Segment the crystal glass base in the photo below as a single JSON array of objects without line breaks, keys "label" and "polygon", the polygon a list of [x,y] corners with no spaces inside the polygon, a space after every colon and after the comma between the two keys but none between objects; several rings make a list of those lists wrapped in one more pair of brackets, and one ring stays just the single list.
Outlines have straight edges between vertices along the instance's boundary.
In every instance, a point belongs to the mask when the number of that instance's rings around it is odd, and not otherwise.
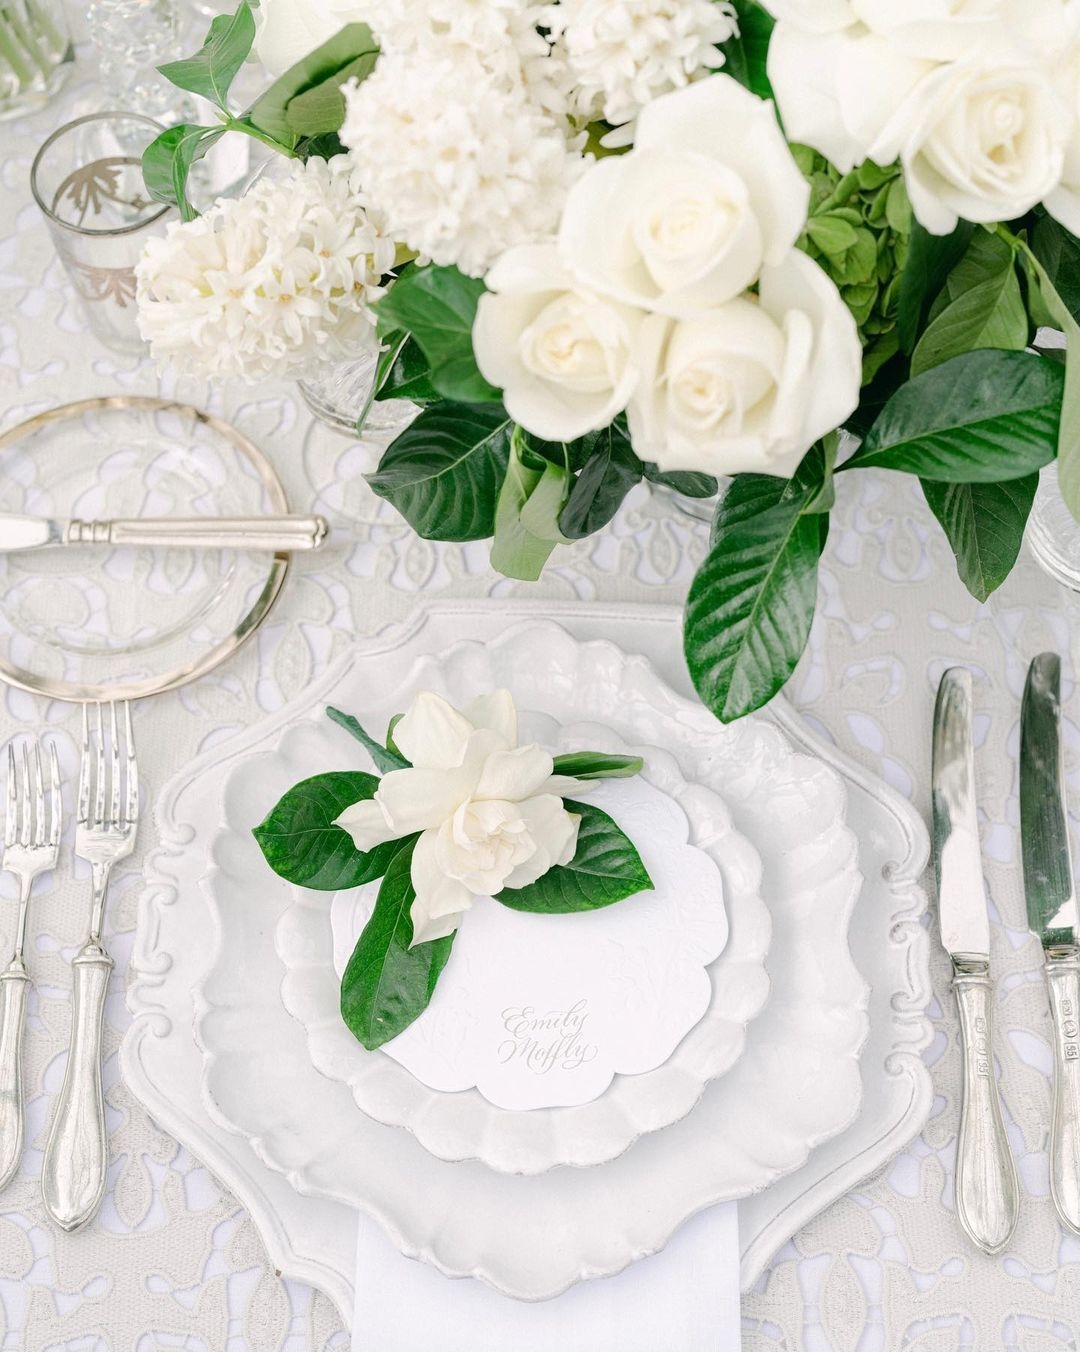
[{"label": "crystal glass base", "polygon": [[1080,523],[1074,517],[1062,497],[1058,480],[1058,470],[1055,462],[1042,470],[1038,490],[1028,524],[1026,538],[1029,549],[1040,566],[1055,580],[1075,590],[1080,590]]},{"label": "crystal glass base", "polygon": [[366,354],[362,357],[330,367],[315,380],[300,380],[298,384],[301,395],[310,411],[326,425],[349,436],[366,435],[390,439],[410,424],[419,412],[418,406],[406,400],[377,401],[372,398],[377,362],[376,355]]}]

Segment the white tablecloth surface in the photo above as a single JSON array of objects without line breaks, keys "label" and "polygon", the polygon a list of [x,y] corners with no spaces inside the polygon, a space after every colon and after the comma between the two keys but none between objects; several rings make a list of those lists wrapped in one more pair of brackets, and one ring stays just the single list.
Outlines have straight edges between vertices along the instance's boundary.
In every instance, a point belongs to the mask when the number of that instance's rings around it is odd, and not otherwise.
[{"label": "white tablecloth surface", "polygon": [[[788,692],[807,720],[927,811],[932,691],[945,664],[966,661],[980,677],[979,772],[999,1005],[999,1055],[1005,1116],[1025,1191],[1021,1222],[1008,1252],[992,1260],[973,1251],[957,1230],[952,1197],[959,1068],[946,958],[934,953],[936,1037],[926,1053],[938,1094],[923,1136],[878,1175],[827,1211],[783,1248],[742,1308],[747,1352],[968,1352],[969,1348],[1047,1352],[1080,1347],[1080,1239],[1063,1233],[1049,1199],[1046,1147],[1050,1097],[1048,1020],[1037,945],[1026,933],[1017,838],[1016,757],[1019,700],[1028,659],[1046,646],[1076,656],[1077,602],[1045,579],[1028,558],[989,606],[976,606],[957,580],[948,548],[911,478],[863,472],[841,479],[812,644]],[[125,1026],[124,967],[132,944],[140,859],[154,844],[148,828],[130,865],[117,876],[109,909],[107,943],[118,961],[106,1011],[106,1086],[113,1155],[107,1200],[95,1226],[72,1238],[49,1227],[37,1184],[46,1125],[62,1076],[69,1021],[70,958],[83,938],[88,906],[85,884],[63,873],[50,879],[34,902],[29,953],[35,977],[26,1043],[28,1146],[21,1174],[0,1199],[0,1349],[48,1352],[328,1352],[349,1347],[342,1316],[325,1297],[275,1274],[244,1211],[182,1147],[159,1131],[118,1080],[116,1050]],[[122,391],[174,395],[225,414],[263,446],[283,475],[296,508],[318,508],[351,532],[351,542],[299,564],[273,620],[239,658],[195,687],[164,698],[142,716],[141,764],[152,791],[213,738],[243,727],[290,699],[352,641],[408,614],[424,597],[506,595],[517,586],[490,574],[484,545],[436,546],[418,540],[361,482],[371,454],[312,424],[291,387],[213,390],[106,351],[90,337],[27,188],[35,146],[66,116],[105,105],[84,75],[72,83],[54,108],[4,127],[0,158],[0,430],[61,401]],[[534,595],[678,602],[703,551],[705,532],[641,491],[604,535],[558,553]],[[0,740],[47,725],[74,756],[75,712],[0,689]],[[11,879],[0,883],[0,943],[6,951],[15,922]],[[1070,760],[1077,769],[1077,725],[1069,722]]]}]

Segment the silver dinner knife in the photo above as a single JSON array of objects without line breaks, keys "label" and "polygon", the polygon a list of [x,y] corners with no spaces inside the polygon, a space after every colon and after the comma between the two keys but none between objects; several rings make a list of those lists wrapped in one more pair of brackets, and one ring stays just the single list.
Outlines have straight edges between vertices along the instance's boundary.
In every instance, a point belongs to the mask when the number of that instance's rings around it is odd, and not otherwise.
[{"label": "silver dinner knife", "polygon": [[953,962],[953,984],[960,1018],[963,1088],[956,1171],[956,1203],[960,1223],[974,1243],[990,1255],[1001,1251],[1010,1240],[1020,1209],[1017,1175],[1002,1120],[993,1059],[993,988],[990,976],[989,925],[976,810],[972,724],[973,712],[972,677],[967,669],[953,668],[944,673],[937,697],[933,742],[933,832],[942,942]]},{"label": "silver dinner knife", "polygon": [[1060,1217],[1072,1230],[1080,1233],[1080,953],[1076,936],[1080,925],[1069,841],[1060,728],[1060,659],[1056,653],[1044,653],[1034,659],[1028,673],[1021,716],[1020,787],[1022,855],[1029,926],[1042,943],[1053,1024],[1054,1086],[1050,1147],[1050,1190]]},{"label": "silver dinner knife", "polygon": [[226,548],[280,552],[317,550],[325,541],[329,528],[324,518],[317,516],[258,516],[250,518],[151,518],[97,521],[63,520],[0,514],[0,553],[70,545],[146,546],[164,548]]}]

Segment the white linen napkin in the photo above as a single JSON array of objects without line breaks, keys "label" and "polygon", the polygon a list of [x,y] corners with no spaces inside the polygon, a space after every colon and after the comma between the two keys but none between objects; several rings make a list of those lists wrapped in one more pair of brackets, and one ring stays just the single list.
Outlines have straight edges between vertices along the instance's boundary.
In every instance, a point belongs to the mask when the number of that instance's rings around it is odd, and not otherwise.
[{"label": "white linen napkin", "polygon": [[532,1304],[508,1299],[477,1280],[450,1280],[428,1265],[400,1256],[375,1222],[361,1214],[358,1226],[356,1300],[352,1332],[352,1352],[557,1352],[740,1352],[740,1319],[738,1209],[734,1202],[707,1210],[684,1226],[660,1254],[637,1262],[615,1277],[581,1283],[553,1300]]}]

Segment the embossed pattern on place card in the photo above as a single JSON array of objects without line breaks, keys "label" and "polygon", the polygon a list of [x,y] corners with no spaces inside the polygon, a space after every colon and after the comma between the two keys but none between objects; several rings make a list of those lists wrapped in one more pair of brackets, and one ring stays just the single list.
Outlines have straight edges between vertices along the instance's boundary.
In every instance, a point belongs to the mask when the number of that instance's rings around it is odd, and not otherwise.
[{"label": "embossed pattern on place card", "polygon": [[[728,932],[720,871],[708,856],[689,843],[689,824],[679,804],[640,778],[599,784],[588,799],[617,819],[637,846],[657,887],[596,913],[555,916],[518,913],[489,898],[479,899],[460,930],[449,963],[428,1009],[412,1026],[382,1049],[430,1088],[450,1092],[475,1088],[501,1108],[523,1110],[583,1104],[602,1095],[616,1074],[642,1074],[662,1064],[705,1013],[713,996],[707,968],[723,951]],[[371,909],[374,888],[336,896],[332,909],[336,968],[341,972]]]}]

